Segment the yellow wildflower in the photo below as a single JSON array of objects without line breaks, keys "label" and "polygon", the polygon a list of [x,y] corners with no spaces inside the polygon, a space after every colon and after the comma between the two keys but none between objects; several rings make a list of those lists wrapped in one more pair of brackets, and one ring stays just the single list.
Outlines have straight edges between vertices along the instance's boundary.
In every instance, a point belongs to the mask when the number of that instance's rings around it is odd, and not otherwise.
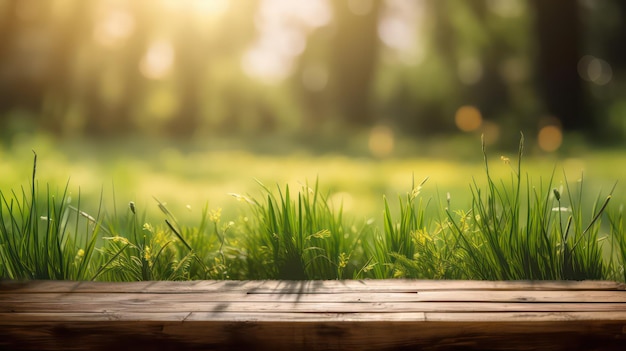
[{"label": "yellow wildflower", "polygon": [[150,246],[146,246],[144,249],[143,255],[146,262],[147,261],[150,267],[151,265],[152,267],[151,256],[151,248]]},{"label": "yellow wildflower", "polygon": [[308,236],[307,239],[314,238],[320,239],[324,239],[329,237],[331,236],[331,232],[327,229],[323,229],[313,234]]},{"label": "yellow wildflower", "polygon": [[75,261],[79,261],[84,258],[85,252],[83,249],[79,249],[75,257]]},{"label": "yellow wildflower", "polygon": [[219,222],[221,218],[221,214],[222,210],[221,208],[217,208],[216,210],[212,210],[210,211],[208,217],[210,222],[217,223]]},{"label": "yellow wildflower", "polygon": [[374,262],[367,265],[368,266],[363,267],[362,271],[365,273],[366,273],[374,269],[377,264],[377,262]]},{"label": "yellow wildflower", "polygon": [[425,246],[425,245],[433,240],[429,233],[424,229],[420,229],[412,232],[413,239],[416,244],[420,246]]},{"label": "yellow wildflower", "polygon": [[338,264],[339,268],[345,268],[347,265],[350,258],[350,254],[345,254],[347,253],[343,252],[339,255],[339,262]]},{"label": "yellow wildflower", "polygon": [[116,235],[112,237],[105,237],[103,238],[107,240],[111,240],[114,242],[120,242],[124,244],[130,245],[130,244],[129,240],[124,237],[117,235]]}]

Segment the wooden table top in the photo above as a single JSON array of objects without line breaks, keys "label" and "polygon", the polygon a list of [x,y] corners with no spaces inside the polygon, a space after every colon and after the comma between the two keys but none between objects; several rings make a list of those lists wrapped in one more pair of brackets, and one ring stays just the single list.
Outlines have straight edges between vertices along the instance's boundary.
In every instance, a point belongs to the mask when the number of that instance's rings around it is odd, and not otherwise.
[{"label": "wooden table top", "polygon": [[340,281],[234,281],[142,282],[120,283],[56,281],[0,281],[0,349],[56,350],[127,349],[195,349],[327,350],[466,349],[547,350],[626,349],[626,287],[620,283],[604,281],[508,281],[344,280]]}]

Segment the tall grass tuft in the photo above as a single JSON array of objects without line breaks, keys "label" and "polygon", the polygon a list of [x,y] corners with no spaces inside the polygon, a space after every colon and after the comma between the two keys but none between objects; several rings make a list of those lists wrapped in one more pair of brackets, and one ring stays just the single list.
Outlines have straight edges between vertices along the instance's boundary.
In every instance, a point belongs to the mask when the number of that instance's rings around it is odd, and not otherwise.
[{"label": "tall grass tuft", "polygon": [[[88,279],[92,273],[91,264],[95,249],[95,244],[101,228],[99,219],[88,215],[80,209],[80,193],[77,208],[69,205],[68,187],[67,183],[59,197],[47,185],[45,196],[40,196],[36,179],[37,163],[37,155],[34,151],[32,179],[28,190],[22,187],[20,194],[13,191],[8,195],[0,190],[0,237],[3,241],[0,245],[0,277],[10,279],[41,279],[74,280]],[[80,228],[84,225],[84,231],[79,236]]]},{"label": "tall grass tuft", "polygon": [[278,188],[277,194],[261,184],[265,195],[263,200],[250,200],[253,210],[254,221],[247,226],[248,271],[252,279],[265,279],[270,278],[291,280],[314,279],[339,279],[350,277],[355,268],[350,262],[359,254],[356,248],[358,234],[344,224],[342,206],[334,210],[326,196],[320,194],[317,180],[313,189],[304,184],[294,197],[288,185],[284,189]]},{"label": "tall grass tuft", "polygon": [[[200,225],[194,228],[180,227],[176,219],[163,202],[155,199],[159,208],[166,217],[164,224],[154,225],[147,221],[144,215],[137,214],[137,206],[134,202],[130,202],[128,212],[123,223],[111,221],[111,225],[107,232],[112,235],[103,238],[107,241],[101,250],[105,261],[105,269],[100,269],[98,273],[103,275],[103,280],[124,281],[214,279],[226,279],[225,270],[222,264],[201,256],[202,252],[213,249],[215,245],[205,240],[197,239],[203,237],[207,228],[207,215],[206,208],[203,213]],[[200,247],[199,251],[193,248]]]},{"label": "tall grass tuft", "polygon": [[421,198],[421,189],[429,178],[425,178],[417,187],[413,181],[412,190],[403,197],[399,197],[400,212],[397,220],[390,209],[387,199],[383,198],[384,209],[383,216],[384,225],[382,235],[378,234],[365,246],[371,268],[367,277],[376,278],[385,278],[454,279],[460,277],[459,267],[460,261],[458,246],[453,235],[445,229],[450,225],[446,220],[428,220],[423,216],[430,202]]},{"label": "tall grass tuft", "polygon": [[465,217],[453,216],[450,211],[446,211],[454,232],[467,257],[467,277],[475,279],[505,280],[528,279],[570,280],[601,279],[607,274],[607,264],[603,257],[600,233],[600,220],[609,202],[611,195],[593,205],[590,221],[584,222],[582,194],[583,184],[581,179],[578,189],[572,189],[565,178],[567,197],[562,196],[563,189],[556,189],[553,184],[554,172],[546,184],[542,180],[537,189],[527,177],[523,185],[521,174],[524,141],[523,136],[520,140],[517,168],[513,170],[511,184],[497,183],[491,178],[484,143],[483,150],[487,183],[485,191],[474,182],[471,188],[473,198],[471,212]]},{"label": "tall grass tuft", "polygon": [[619,209],[611,212],[609,218],[611,229],[611,238],[614,245],[612,252],[616,252],[611,271],[612,275],[607,278],[626,282],[626,226],[624,225],[623,210],[623,205],[621,205]]}]

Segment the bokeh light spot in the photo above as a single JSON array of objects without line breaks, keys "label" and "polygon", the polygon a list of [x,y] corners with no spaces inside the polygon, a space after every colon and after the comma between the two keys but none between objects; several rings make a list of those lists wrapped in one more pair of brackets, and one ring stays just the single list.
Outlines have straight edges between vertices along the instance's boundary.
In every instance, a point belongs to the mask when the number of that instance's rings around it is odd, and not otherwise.
[{"label": "bokeh light spot", "polygon": [[612,80],[613,76],[613,72],[612,68],[610,64],[604,60],[595,57],[590,55],[585,55],[579,60],[578,65],[578,72],[580,77],[585,80],[594,83],[598,85],[606,85]]},{"label": "bokeh light spot", "polygon": [[393,152],[395,143],[395,139],[393,131],[388,127],[383,125],[379,125],[374,127],[370,132],[369,141],[368,145],[371,153],[373,156],[381,158],[388,156]]},{"label": "bokeh light spot", "polygon": [[113,48],[118,46],[133,33],[135,26],[135,21],[132,15],[126,11],[122,10],[110,10],[103,14],[97,21],[94,28],[93,37],[96,42],[101,45],[106,47]]},{"label": "bokeh light spot", "polygon": [[165,77],[170,71],[174,62],[174,49],[170,42],[161,40],[162,41],[156,41],[151,44],[146,53],[140,62],[140,71],[146,78],[153,79],[160,79]]},{"label": "bokeh light spot", "polygon": [[293,64],[291,56],[277,55],[275,51],[270,50],[259,47],[253,47],[242,57],[242,67],[245,73],[249,76],[261,79],[267,82],[274,82],[279,81],[288,76],[292,68]]},{"label": "bokeh light spot", "polygon": [[379,18],[377,30],[379,38],[401,63],[408,65],[417,65],[423,61],[426,57],[424,28],[425,6],[423,2],[416,1],[394,0],[386,0]]},{"label": "bokeh light spot", "polygon": [[470,105],[466,105],[460,107],[455,114],[455,123],[457,127],[461,130],[465,132],[469,132],[477,130],[482,124],[482,116],[480,111],[475,107]]},{"label": "bokeh light spot", "polygon": [[548,152],[552,152],[557,150],[561,146],[563,139],[563,135],[561,129],[558,127],[553,125],[549,125],[541,128],[538,134],[538,144],[541,149]]},{"label": "bokeh light spot", "polygon": [[259,79],[267,83],[276,83],[284,79],[290,74],[293,67],[295,58],[304,52],[307,42],[307,34],[311,31],[330,22],[332,15],[329,4],[322,0],[299,2],[288,0],[262,0],[255,18],[255,25],[257,29],[257,38],[241,57],[241,66],[245,74],[251,77]]}]

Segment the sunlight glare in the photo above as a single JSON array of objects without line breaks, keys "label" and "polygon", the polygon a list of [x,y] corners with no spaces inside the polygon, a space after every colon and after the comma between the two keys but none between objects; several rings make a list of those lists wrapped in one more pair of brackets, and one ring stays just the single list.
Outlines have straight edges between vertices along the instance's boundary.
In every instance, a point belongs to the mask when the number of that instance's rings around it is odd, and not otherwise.
[{"label": "sunlight glare", "polygon": [[242,59],[242,67],[245,73],[249,76],[258,78],[270,82],[282,80],[288,76],[292,68],[292,59],[280,55],[276,55],[276,53],[266,48],[260,47],[253,47],[246,52]]},{"label": "sunlight glare", "polygon": [[192,9],[202,16],[211,17],[219,17],[227,12],[229,8],[230,4],[230,0],[194,0],[192,4]]},{"label": "sunlight glare", "polygon": [[423,60],[425,55],[420,30],[423,22],[424,6],[423,2],[417,2],[409,0],[386,0],[383,12],[380,17],[378,25],[378,35],[381,41],[388,47],[396,52],[404,63],[412,65],[417,64]]},{"label": "sunlight glare", "polygon": [[108,10],[98,18],[94,28],[93,37],[96,42],[105,47],[113,48],[118,46],[133,33],[135,26],[135,21],[132,15],[127,11],[119,9],[115,9],[113,10]]},{"label": "sunlight glare", "polygon": [[296,2],[288,0],[262,0],[255,18],[258,36],[254,43],[248,49],[241,58],[242,70],[249,76],[261,79],[267,82],[275,82],[286,78],[291,72],[295,58],[301,54],[306,49],[306,37],[313,29],[329,24],[332,14],[327,0],[320,0],[301,2]]}]

